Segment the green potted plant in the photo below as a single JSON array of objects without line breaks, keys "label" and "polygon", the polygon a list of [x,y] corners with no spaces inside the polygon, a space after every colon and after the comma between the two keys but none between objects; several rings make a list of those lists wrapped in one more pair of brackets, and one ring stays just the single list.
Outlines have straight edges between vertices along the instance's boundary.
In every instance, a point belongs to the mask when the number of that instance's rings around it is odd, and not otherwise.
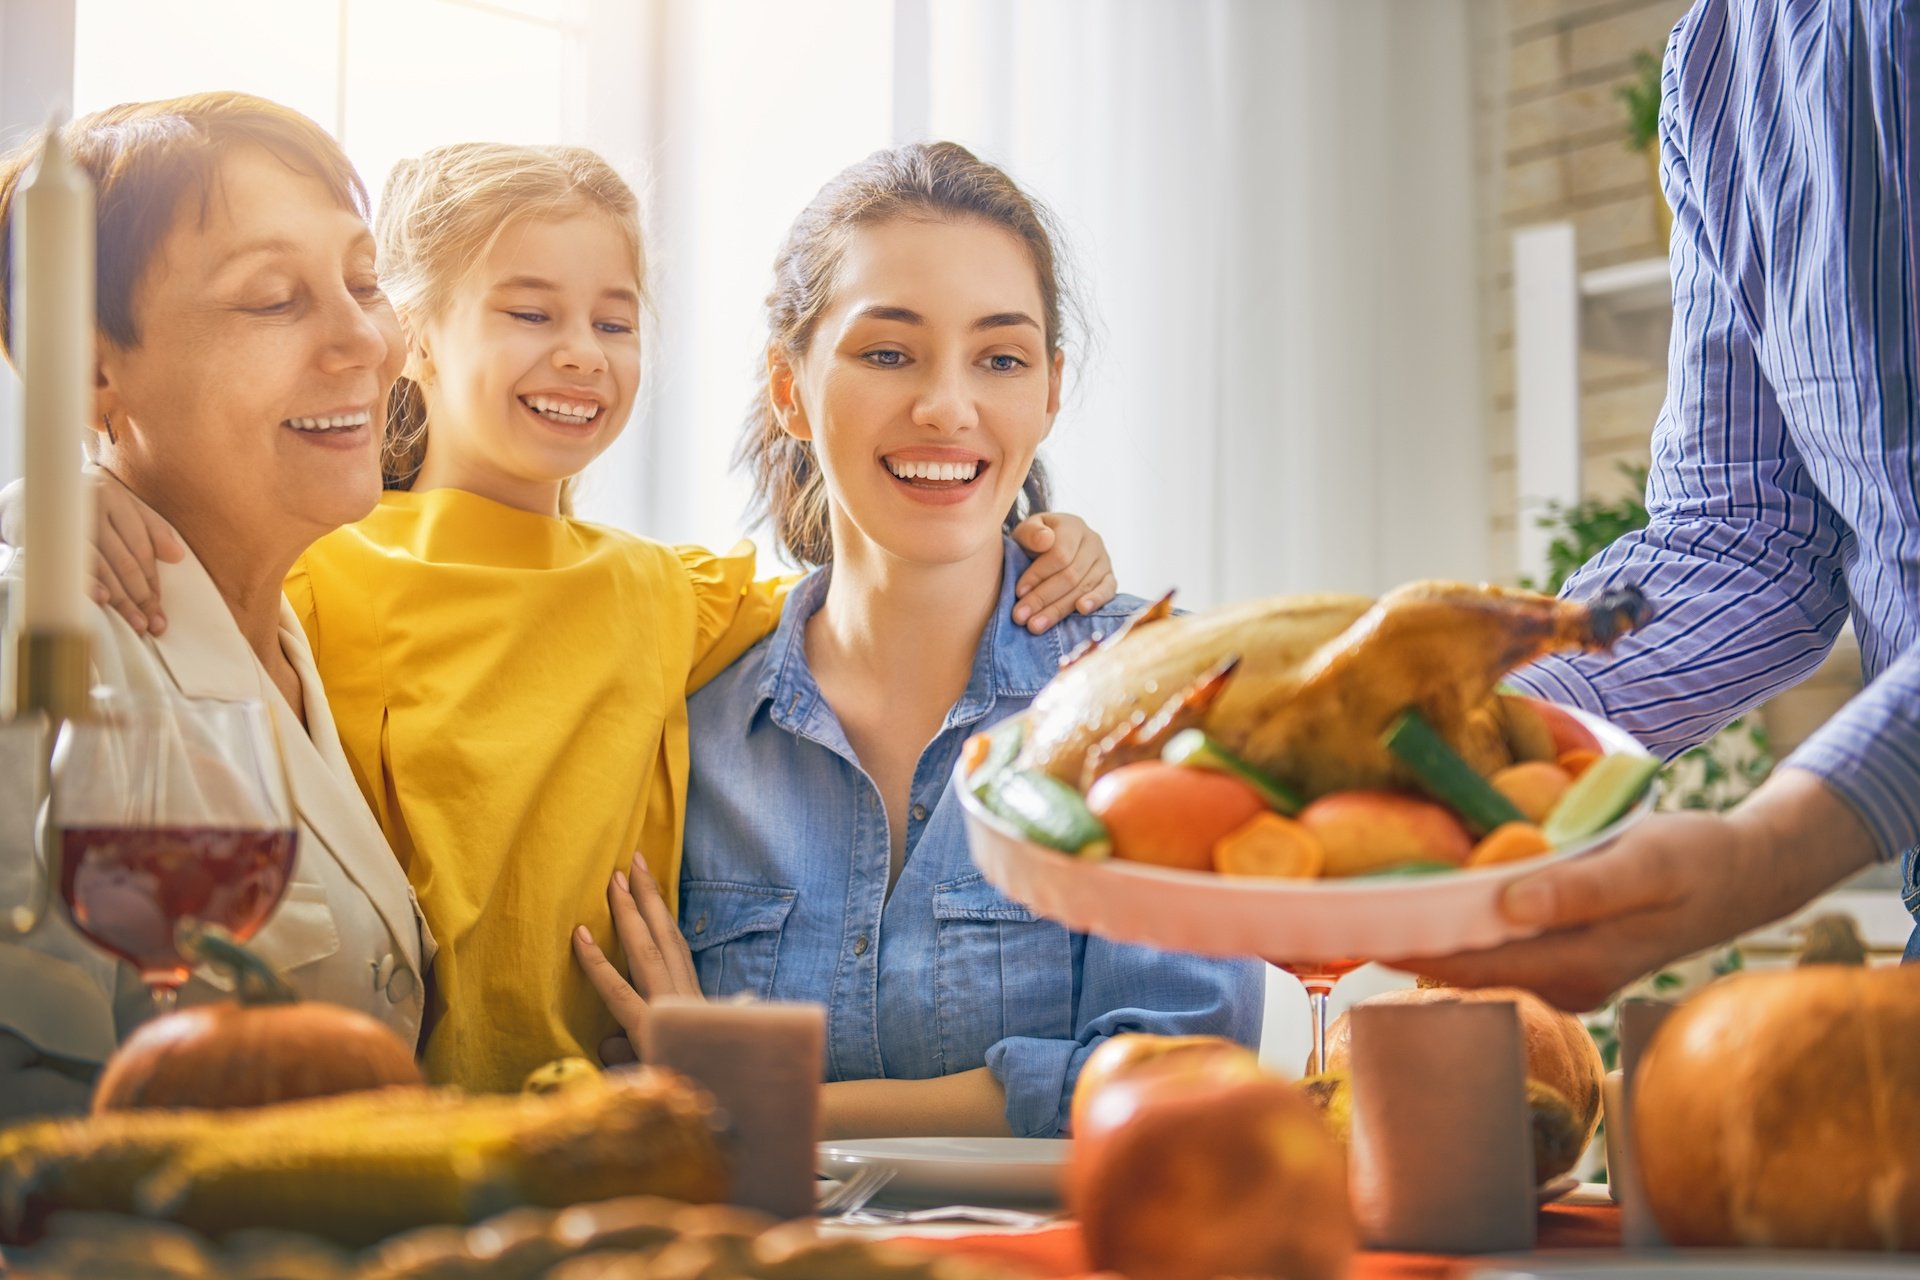
[{"label": "green potted plant", "polygon": [[1645,50],[1636,53],[1633,60],[1634,71],[1630,79],[1616,89],[1616,94],[1626,109],[1625,143],[1629,150],[1640,152],[1646,159],[1653,191],[1656,216],[1663,243],[1671,236],[1672,212],[1661,188],[1659,174],[1660,157],[1658,136],[1661,95],[1661,63],[1659,57]]}]

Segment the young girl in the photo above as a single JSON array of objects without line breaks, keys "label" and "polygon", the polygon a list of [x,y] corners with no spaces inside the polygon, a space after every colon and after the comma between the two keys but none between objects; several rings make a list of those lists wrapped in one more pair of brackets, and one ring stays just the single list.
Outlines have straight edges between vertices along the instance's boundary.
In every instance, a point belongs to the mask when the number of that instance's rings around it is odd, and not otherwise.
[{"label": "young girl", "polygon": [[[614,870],[642,864],[672,892],[677,880],[688,771],[687,692],[738,656],[777,622],[784,581],[754,581],[750,547],[725,554],[662,545],[567,516],[568,484],[619,436],[638,391],[644,268],[635,195],[603,159],[585,149],[472,144],[439,148],[393,171],[376,222],[382,278],[408,333],[408,366],[391,399],[386,457],[390,491],[368,519],[318,541],[293,569],[286,590],[310,637],[352,770],[416,889],[439,947],[424,1055],[430,1078],[475,1089],[515,1090],[531,1068],[558,1056],[591,1056],[617,1025],[566,955],[567,933],[581,920],[602,946],[614,943],[605,889]],[[1076,561],[1084,526],[1031,523],[1021,532],[1061,568]],[[1071,575],[1030,602],[1041,614],[1081,595]],[[299,426],[319,437],[344,425],[317,418]]]},{"label": "young girl", "polygon": [[825,1125],[831,1134],[1059,1134],[1081,1064],[1102,1039],[1124,1031],[1259,1038],[1263,989],[1260,965],[1165,954],[1066,931],[999,893],[972,867],[950,776],[964,739],[1025,707],[1071,649],[1139,606],[1128,598],[1033,637],[1007,620],[1026,555],[1003,535],[1002,516],[1018,500],[1037,510],[1047,494],[1034,457],[1058,410],[1063,367],[1060,285],[1045,217],[1004,173],[949,142],[878,153],[833,179],[800,216],[776,261],[764,384],[752,407],[740,453],[782,544],[797,561],[821,566],[796,585],[777,630],[691,699],[693,762],[676,937],[671,916],[641,882],[637,910],[616,900],[615,917],[640,987],[631,987],[585,942],[582,961],[621,1022],[637,1033],[647,997],[664,992],[819,1001],[829,1008]]}]

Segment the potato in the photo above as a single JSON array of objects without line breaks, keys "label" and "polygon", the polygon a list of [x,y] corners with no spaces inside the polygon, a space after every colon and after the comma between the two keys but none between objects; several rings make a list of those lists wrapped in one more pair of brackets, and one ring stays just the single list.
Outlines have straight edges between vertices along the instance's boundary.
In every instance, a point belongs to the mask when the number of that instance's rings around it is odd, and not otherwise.
[{"label": "potato", "polygon": [[1428,860],[1464,864],[1474,844],[1464,826],[1450,811],[1438,804],[1390,791],[1358,790],[1330,794],[1306,806],[1297,820],[1317,837],[1326,854],[1323,874],[1330,877],[1357,875],[1403,863]]}]

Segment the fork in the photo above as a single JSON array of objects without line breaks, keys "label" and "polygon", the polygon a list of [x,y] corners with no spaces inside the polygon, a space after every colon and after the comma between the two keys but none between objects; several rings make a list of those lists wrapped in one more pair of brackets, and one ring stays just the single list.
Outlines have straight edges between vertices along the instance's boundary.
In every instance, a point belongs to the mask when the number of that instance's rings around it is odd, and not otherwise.
[{"label": "fork", "polygon": [[864,1165],[855,1169],[853,1173],[835,1189],[819,1201],[816,1211],[820,1216],[845,1215],[861,1209],[895,1176],[895,1169],[881,1165]]},{"label": "fork", "polygon": [[840,1220],[857,1225],[899,1225],[946,1221],[975,1222],[1017,1229],[1037,1228],[1060,1218],[1059,1212],[1040,1212],[981,1206],[954,1205],[944,1207],[913,1210],[869,1207],[862,1207],[841,1212]]}]

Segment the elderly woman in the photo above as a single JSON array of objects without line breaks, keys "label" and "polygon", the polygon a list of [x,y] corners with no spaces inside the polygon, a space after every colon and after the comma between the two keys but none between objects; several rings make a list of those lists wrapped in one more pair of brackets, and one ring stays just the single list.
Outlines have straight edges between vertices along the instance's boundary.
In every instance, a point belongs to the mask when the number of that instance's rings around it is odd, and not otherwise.
[{"label": "elderly woman", "polygon": [[[361,796],[340,746],[302,629],[281,593],[292,563],[321,535],[367,515],[380,496],[380,415],[404,354],[398,325],[378,286],[365,189],[336,142],[306,117],[258,98],[222,93],[117,107],[73,122],[65,138],[98,187],[98,412],[86,444],[94,461],[143,503],[153,528],[177,530],[186,554],[158,569],[170,609],[164,634],[148,634],[102,606],[92,635],[97,679],[124,691],[169,697],[265,699],[276,721],[299,820],[294,883],[253,946],[303,993],[374,1014],[412,1045],[419,1034],[430,951],[406,877]],[[25,938],[0,938],[0,1123],[26,1113],[84,1107],[91,1073],[149,1006],[136,973],[84,942],[56,912]],[[12,198],[28,158],[19,152],[0,162],[0,264],[11,241]],[[218,994],[199,977],[182,989],[183,1003]]]}]

